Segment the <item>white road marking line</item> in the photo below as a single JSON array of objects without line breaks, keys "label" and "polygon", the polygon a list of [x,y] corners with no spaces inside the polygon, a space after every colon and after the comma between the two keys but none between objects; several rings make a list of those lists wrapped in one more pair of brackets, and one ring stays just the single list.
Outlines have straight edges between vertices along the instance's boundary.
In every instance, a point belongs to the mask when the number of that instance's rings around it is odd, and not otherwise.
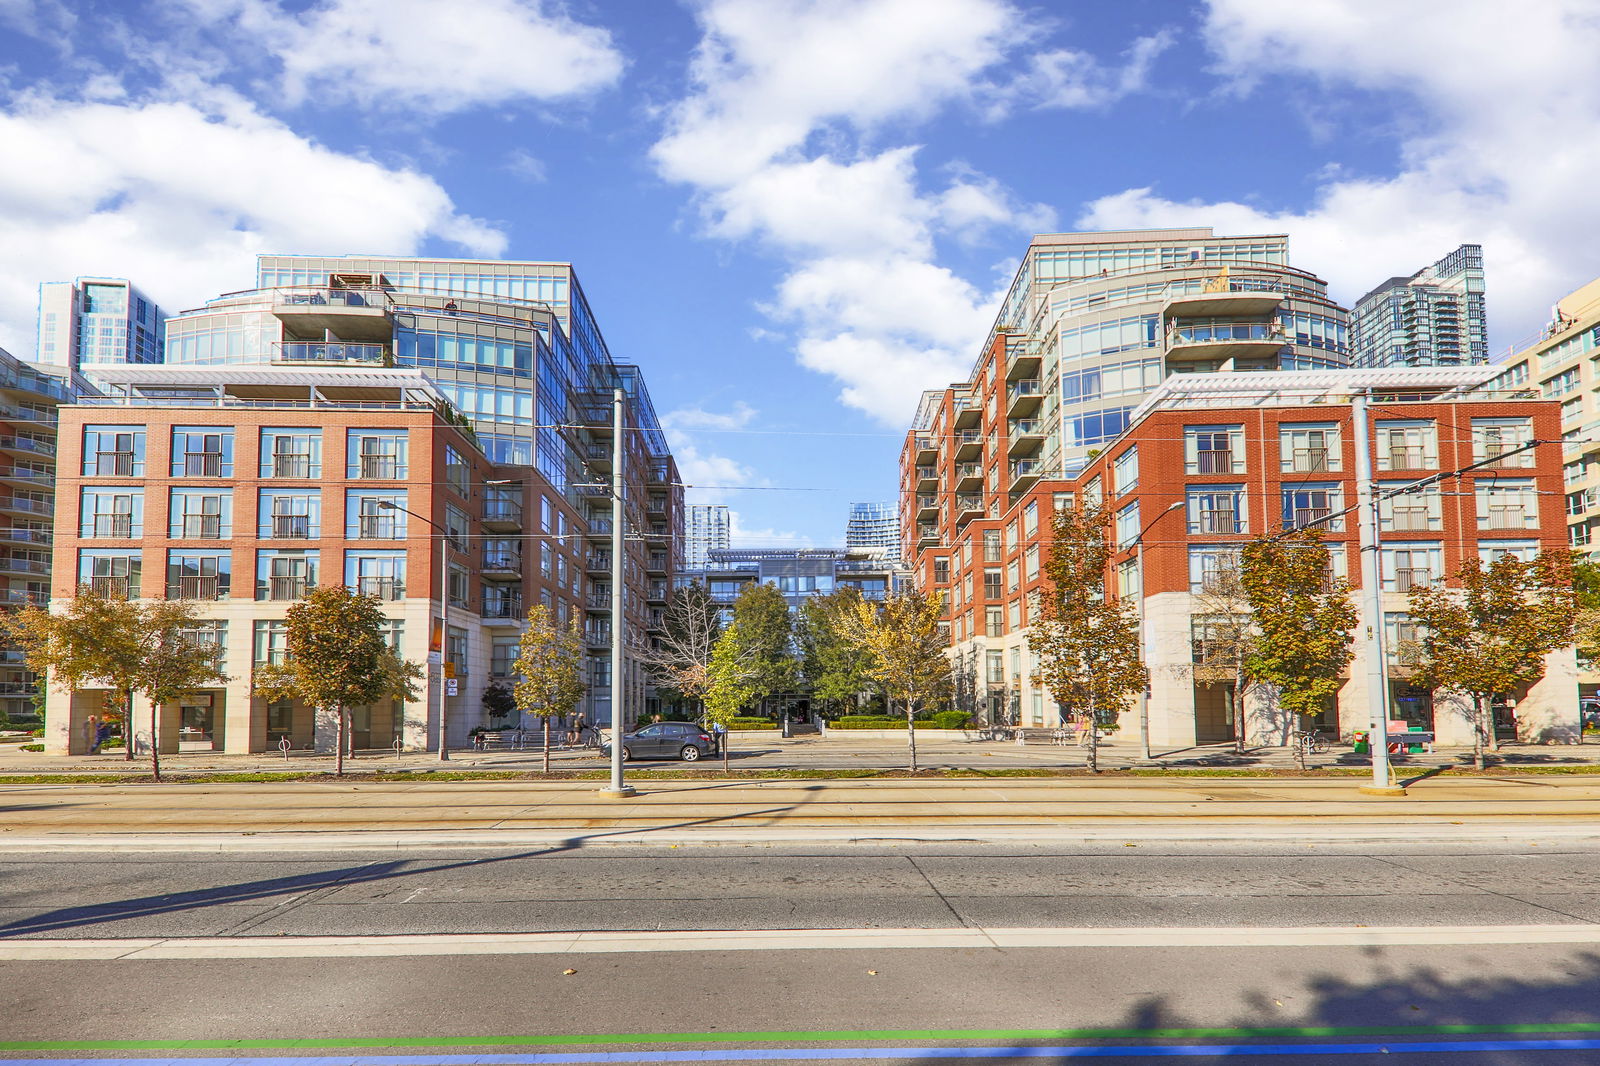
[{"label": "white road marking line", "polygon": [[84,939],[21,939],[0,941],[0,961],[155,960],[269,958],[326,958],[473,955],[552,955],[660,952],[992,948],[1377,947],[1460,945],[1600,945],[1600,924],[1563,925],[1227,927],[837,929],[451,934],[376,936],[310,936]]}]

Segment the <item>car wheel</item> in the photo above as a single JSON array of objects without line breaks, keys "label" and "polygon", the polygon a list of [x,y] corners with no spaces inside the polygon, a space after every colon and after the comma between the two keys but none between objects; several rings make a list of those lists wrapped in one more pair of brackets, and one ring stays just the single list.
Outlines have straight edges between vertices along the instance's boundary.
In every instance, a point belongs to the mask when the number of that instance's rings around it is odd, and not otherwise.
[{"label": "car wheel", "polygon": [[632,758],[631,750],[625,746],[622,749],[622,759],[629,762]]},{"label": "car wheel", "polygon": [[697,761],[701,756],[700,749],[694,745],[686,745],[681,752],[681,760],[688,762]]}]

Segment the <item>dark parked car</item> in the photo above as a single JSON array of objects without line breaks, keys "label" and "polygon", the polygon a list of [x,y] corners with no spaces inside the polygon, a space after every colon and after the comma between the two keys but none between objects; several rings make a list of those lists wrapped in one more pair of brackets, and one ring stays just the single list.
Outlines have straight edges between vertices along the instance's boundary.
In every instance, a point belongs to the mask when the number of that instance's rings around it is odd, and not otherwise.
[{"label": "dark parked car", "polygon": [[[684,722],[659,722],[647,726],[623,736],[622,747],[624,759],[649,758],[679,758],[685,761],[694,761],[706,755],[716,754],[717,746],[713,735],[696,724]],[[602,744],[602,753],[609,756],[610,744]]]}]

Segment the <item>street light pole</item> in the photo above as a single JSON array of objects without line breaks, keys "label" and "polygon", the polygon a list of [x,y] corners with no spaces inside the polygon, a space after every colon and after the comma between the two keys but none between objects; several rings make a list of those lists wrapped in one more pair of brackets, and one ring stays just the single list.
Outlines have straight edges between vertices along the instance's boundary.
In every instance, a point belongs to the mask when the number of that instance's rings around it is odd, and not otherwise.
[{"label": "street light pole", "polygon": [[1139,583],[1137,607],[1141,659],[1147,674],[1146,680],[1140,691],[1140,724],[1141,760],[1148,761],[1152,759],[1149,736],[1149,699],[1151,692],[1149,668],[1152,647],[1146,629],[1147,622],[1145,605],[1146,591],[1144,560],[1144,535],[1158,522],[1172,511],[1185,506],[1185,501],[1174,501],[1140,530],[1135,542],[1136,569]]},{"label": "street light pole", "polygon": [[1389,694],[1386,639],[1382,595],[1382,563],[1378,509],[1379,498],[1374,486],[1368,410],[1370,388],[1357,393],[1351,401],[1356,472],[1358,542],[1362,584],[1362,612],[1365,631],[1364,651],[1370,719],[1369,748],[1372,771],[1371,783],[1360,790],[1374,795],[1406,795],[1405,789],[1393,780],[1388,760],[1388,713]]},{"label": "street light pole", "polygon": [[383,509],[400,511],[422,521],[436,532],[429,537],[437,536],[441,543],[441,607],[440,614],[441,636],[441,674],[439,690],[439,761],[449,761],[447,730],[447,671],[449,634],[448,630],[449,578],[449,535],[437,523],[405,507],[386,500],[378,500],[378,506]]},{"label": "street light pole", "polygon": [[631,796],[635,791],[624,783],[623,770],[623,641],[624,637],[623,594],[625,571],[623,554],[624,498],[624,455],[623,436],[624,392],[620,387],[613,390],[612,495],[611,557],[611,687],[610,710],[611,724],[610,781],[605,793],[615,796]]}]

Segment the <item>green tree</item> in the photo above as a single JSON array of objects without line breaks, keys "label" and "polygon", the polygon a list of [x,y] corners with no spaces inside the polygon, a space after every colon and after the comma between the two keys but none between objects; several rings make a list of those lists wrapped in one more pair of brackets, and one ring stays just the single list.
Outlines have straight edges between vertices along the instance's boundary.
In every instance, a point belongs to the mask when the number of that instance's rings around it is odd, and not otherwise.
[{"label": "green tree", "polygon": [[549,608],[540,604],[529,609],[526,626],[519,640],[519,652],[514,665],[515,672],[521,676],[515,687],[516,702],[541,719],[544,745],[544,773],[550,772],[550,721],[552,717],[566,717],[574,713],[584,697],[586,690],[582,679],[585,649],[582,631],[576,622],[561,626]]},{"label": "green tree", "polygon": [[672,591],[664,618],[663,631],[655,646],[641,656],[644,665],[659,686],[697,704],[704,700],[709,683],[709,668],[714,648],[722,630],[719,609],[703,583],[697,581]]},{"label": "green tree", "polygon": [[1409,615],[1420,629],[1418,675],[1431,687],[1459,691],[1471,699],[1475,765],[1482,770],[1491,703],[1496,695],[1507,695],[1543,677],[1546,654],[1571,642],[1576,598],[1569,580],[1569,557],[1562,553],[1543,553],[1526,563],[1507,553],[1485,567],[1479,559],[1469,558],[1454,576],[1460,587],[1418,586],[1409,591]]},{"label": "green tree", "polygon": [[[1352,631],[1359,616],[1347,582],[1331,578],[1331,555],[1317,528],[1306,528],[1255,539],[1243,548],[1241,582],[1259,632],[1245,668],[1256,682],[1277,686],[1279,705],[1298,726],[1322,711],[1342,686],[1341,674],[1352,658]],[[1296,745],[1297,758],[1303,760],[1303,750]]]},{"label": "green tree", "polygon": [[516,713],[517,709],[517,701],[510,687],[496,680],[485,687],[481,696],[481,702],[492,722],[498,722]]},{"label": "green tree", "polygon": [[416,664],[400,659],[383,637],[384,618],[377,597],[357,595],[344,586],[317,586],[289,608],[285,616],[286,663],[257,665],[253,678],[254,691],[268,703],[295,698],[313,707],[319,716],[336,715],[336,774],[342,775],[348,734],[348,709],[386,699],[415,700],[422,671]]},{"label": "green tree", "polygon": [[854,705],[869,683],[870,653],[850,637],[849,621],[862,601],[860,590],[846,586],[826,596],[808,598],[802,605],[795,620],[795,638],[800,654],[800,673],[814,700],[837,707],[843,704]]},{"label": "green tree", "polygon": [[1574,626],[1574,641],[1579,658],[1590,669],[1600,661],[1600,564],[1586,558],[1573,562],[1571,569],[1571,586],[1573,591],[1575,611]]},{"label": "green tree", "polygon": [[858,598],[851,613],[840,616],[849,638],[868,655],[868,674],[882,686],[890,713],[895,699],[902,701],[906,718],[910,770],[918,770],[914,720],[918,707],[926,700],[950,695],[951,671],[940,621],[944,610],[941,596],[928,597],[916,590],[907,590],[888,598],[879,606]]},{"label": "green tree", "polygon": [[776,694],[792,691],[799,686],[797,664],[791,648],[792,626],[787,601],[775,585],[750,583],[742,587],[734,603],[733,613],[739,636],[739,658],[757,694],[756,698],[763,701]]},{"label": "green tree", "polygon": [[751,666],[752,654],[740,631],[740,624],[736,619],[719,637],[714,646],[708,670],[708,684],[704,697],[705,715],[710,726],[721,725],[720,745],[724,768],[728,767],[732,723],[744,707],[762,696],[754,680],[755,672]]},{"label": "green tree", "polygon": [[150,745],[152,776],[160,780],[158,725],[161,708],[189,691],[228,680],[217,667],[223,650],[217,645],[195,640],[194,633],[201,620],[193,605],[178,601],[135,602],[121,597],[100,595],[85,585],[55,615],[33,604],[0,620],[8,636],[20,646],[30,669],[69,693],[95,681],[106,685],[118,695],[124,724],[124,759],[132,759],[132,695],[142,691],[151,702]]},{"label": "green tree", "polygon": [[1081,716],[1088,731],[1088,768],[1098,771],[1098,729],[1117,720],[1145,685],[1148,676],[1141,662],[1137,614],[1126,601],[1107,598],[1105,584],[1112,552],[1109,536],[1111,513],[1100,506],[1058,510],[1053,518],[1050,548],[1043,570],[1045,585],[1036,602],[1034,622],[1029,631],[1028,645],[1039,656],[1039,680],[1047,687],[1060,709]]}]

